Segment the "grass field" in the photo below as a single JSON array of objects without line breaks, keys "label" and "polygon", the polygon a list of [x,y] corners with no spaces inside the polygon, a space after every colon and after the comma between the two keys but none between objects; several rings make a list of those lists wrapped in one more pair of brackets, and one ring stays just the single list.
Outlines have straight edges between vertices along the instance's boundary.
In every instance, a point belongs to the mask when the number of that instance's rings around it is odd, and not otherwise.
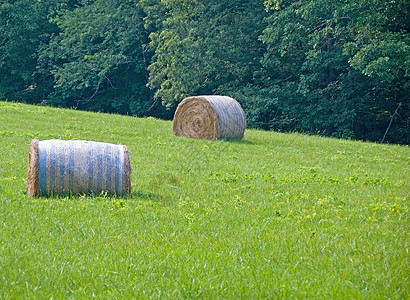
[{"label": "grass field", "polygon": [[[172,123],[151,118],[139,118],[0,102],[0,299],[17,299],[108,298],[119,299],[146,298],[257,299],[261,298],[316,299],[410,299],[408,228],[410,180],[410,150],[407,146],[384,145],[303,135],[247,130],[242,141],[216,141],[188,139],[172,136]],[[51,198],[28,198],[26,192],[29,143],[34,137],[42,140],[55,138],[91,140],[128,145],[132,170],[132,195],[125,197],[109,197],[105,195]]]}]

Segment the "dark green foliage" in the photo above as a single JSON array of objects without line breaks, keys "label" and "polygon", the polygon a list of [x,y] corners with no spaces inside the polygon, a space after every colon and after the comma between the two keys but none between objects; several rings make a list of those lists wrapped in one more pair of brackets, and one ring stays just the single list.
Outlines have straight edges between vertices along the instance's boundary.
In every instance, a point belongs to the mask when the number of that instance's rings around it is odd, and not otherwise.
[{"label": "dark green foliage", "polygon": [[408,30],[408,5],[403,1],[392,1],[387,5],[382,1],[268,1],[267,5],[276,9],[268,19],[268,24],[261,38],[268,46],[263,59],[263,74],[262,86],[274,93],[278,109],[285,112],[286,120],[292,120],[284,123],[279,119],[272,122],[271,128],[278,127],[283,130],[295,130],[308,133],[340,137],[347,137],[380,141],[386,132],[395,110],[400,102],[400,112],[394,115],[395,121],[387,136],[391,142],[408,143],[409,98],[408,94],[409,84],[410,52]]},{"label": "dark green foliage", "polygon": [[55,25],[48,22],[48,20],[57,10],[67,6],[66,1],[61,1],[53,0],[44,2],[25,0],[6,0],[0,2],[0,99],[7,99],[31,102],[36,102],[45,98],[46,91],[52,84],[47,76],[43,76],[45,73],[37,69],[38,50],[44,45],[48,43],[49,36],[57,29]]},{"label": "dark green foliage", "polygon": [[152,63],[149,68],[150,74],[149,86],[156,91],[156,96],[161,98],[166,105],[181,101],[186,95],[216,93],[236,88],[252,82],[254,72],[260,67],[259,58],[263,49],[258,37],[263,28],[264,8],[259,1],[253,0],[239,1],[179,0],[177,1],[143,1],[148,17],[148,24],[156,24],[157,30],[150,35],[151,41],[151,46],[155,52]]},{"label": "dark green foliage", "polygon": [[298,2],[294,2],[270,16],[268,25],[261,38],[267,44],[267,50],[263,58],[264,76],[262,84],[272,91],[278,100],[278,105],[289,121],[283,123],[280,118],[270,126],[285,130],[295,130],[308,133],[340,137],[354,137],[353,122],[355,115],[355,106],[359,105],[361,98],[354,92],[357,87],[353,86],[349,89],[345,89],[345,82],[349,82],[355,75],[348,72],[348,63],[347,58],[344,54],[338,31],[332,23],[336,23],[333,8],[320,3],[315,8],[312,2],[309,7],[305,7]]},{"label": "dark green foliage", "polygon": [[55,105],[72,106],[81,109],[121,113],[144,114],[150,107],[150,91],[145,87],[148,76],[146,70],[149,58],[144,46],[147,40],[147,36],[143,27],[141,11],[136,5],[136,1],[106,1],[102,0],[70,11],[63,12],[55,21],[61,31],[59,35],[54,36],[41,56],[42,62],[51,65],[51,72],[55,78],[55,86],[48,102]]},{"label": "dark green foliage", "polygon": [[178,103],[186,96],[202,94],[225,94],[236,98],[243,106],[247,116],[248,127],[282,131],[297,131],[310,134],[405,144],[409,144],[410,36],[410,2],[402,0],[266,0],[125,0],[53,0],[47,1],[7,0],[0,3],[0,101],[5,99],[100,111],[171,118]]}]

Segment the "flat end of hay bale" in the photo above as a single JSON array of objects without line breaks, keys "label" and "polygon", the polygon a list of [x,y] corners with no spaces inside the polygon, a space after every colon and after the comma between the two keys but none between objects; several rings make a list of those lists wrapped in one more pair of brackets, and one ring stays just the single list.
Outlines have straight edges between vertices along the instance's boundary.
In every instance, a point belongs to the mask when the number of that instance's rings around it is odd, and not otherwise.
[{"label": "flat end of hay bale", "polygon": [[129,152],[128,148],[124,145],[123,147],[124,151],[124,194],[130,194],[131,192],[131,167],[129,157]]},{"label": "flat end of hay bale", "polygon": [[39,150],[39,140],[35,139],[34,139],[30,142],[29,159],[28,175],[27,186],[27,194],[32,197],[37,197],[39,194],[39,175],[40,171]]},{"label": "flat end of hay bale", "polygon": [[175,136],[182,136],[194,138],[209,139],[217,139],[220,137],[219,130],[219,126],[220,122],[218,113],[213,104],[204,96],[192,96],[184,99],[178,106],[173,119],[173,132]]}]

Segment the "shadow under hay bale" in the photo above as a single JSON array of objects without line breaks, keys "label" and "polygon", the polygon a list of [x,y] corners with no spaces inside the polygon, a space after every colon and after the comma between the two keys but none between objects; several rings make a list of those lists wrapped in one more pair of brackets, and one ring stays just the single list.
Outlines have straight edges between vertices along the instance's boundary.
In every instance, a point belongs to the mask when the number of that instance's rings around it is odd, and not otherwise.
[{"label": "shadow under hay bale", "polygon": [[131,170],[127,146],[122,145],[118,145],[96,142],[71,140],[73,141],[51,140],[39,141],[35,139],[30,142],[27,192],[29,196],[63,195],[78,194],[99,194],[103,192],[110,194],[129,194],[131,191],[131,181],[130,183]]},{"label": "shadow under hay bale", "polygon": [[195,138],[214,139],[228,138],[229,139],[242,139],[246,126],[246,119],[245,114],[240,105],[235,99],[227,96],[221,96],[214,95],[210,96],[194,96],[185,98],[178,106],[173,119],[173,133],[177,136],[183,136]]}]

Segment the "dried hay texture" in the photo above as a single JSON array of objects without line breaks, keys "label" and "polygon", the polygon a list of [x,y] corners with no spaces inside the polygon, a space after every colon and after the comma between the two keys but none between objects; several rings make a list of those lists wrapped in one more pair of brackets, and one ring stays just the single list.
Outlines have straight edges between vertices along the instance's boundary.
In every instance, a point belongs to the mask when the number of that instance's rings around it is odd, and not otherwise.
[{"label": "dried hay texture", "polygon": [[185,98],[178,106],[173,119],[173,133],[177,136],[183,136],[195,138],[214,139],[226,138],[237,139],[242,139],[246,126],[246,119],[245,114],[240,105],[235,99],[227,96],[221,96],[214,95],[210,96],[194,96]]},{"label": "dried hay texture", "polygon": [[131,170],[128,150],[126,146],[105,143],[86,141],[78,141],[48,140],[44,141],[32,140],[30,144],[28,176],[27,192],[31,197],[50,195],[91,194],[91,193],[98,194],[105,192],[119,195],[131,193]]},{"label": "dried hay texture", "polygon": [[33,139],[30,144],[29,157],[28,177],[27,184],[27,194],[33,197],[37,197],[39,194],[39,159],[39,140],[35,139]]}]

